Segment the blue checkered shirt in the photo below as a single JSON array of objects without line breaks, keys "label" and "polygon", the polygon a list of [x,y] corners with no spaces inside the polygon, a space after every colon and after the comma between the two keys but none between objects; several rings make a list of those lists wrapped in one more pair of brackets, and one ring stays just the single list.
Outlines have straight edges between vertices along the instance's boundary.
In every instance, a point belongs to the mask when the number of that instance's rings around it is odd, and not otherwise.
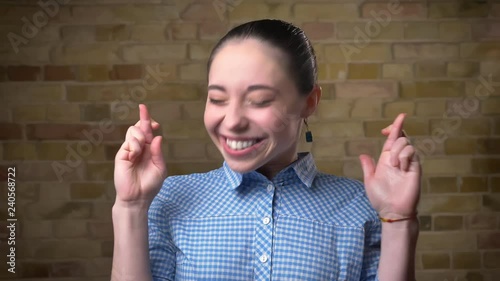
[{"label": "blue checkered shirt", "polygon": [[221,168],[205,173],[168,177],[149,209],[149,249],[153,280],[349,280],[378,280],[377,271],[380,254],[381,226],[376,213],[368,201],[362,182],[321,173],[317,170],[311,154],[299,154],[299,160],[284,169],[271,180],[256,172],[241,174],[231,170],[225,162]]}]

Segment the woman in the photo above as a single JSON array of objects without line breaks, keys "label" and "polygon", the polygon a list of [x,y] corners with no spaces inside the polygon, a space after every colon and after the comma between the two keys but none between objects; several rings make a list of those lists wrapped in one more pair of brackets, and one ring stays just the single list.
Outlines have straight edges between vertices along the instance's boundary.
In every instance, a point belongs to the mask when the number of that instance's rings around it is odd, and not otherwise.
[{"label": "woman", "polygon": [[128,130],[125,141],[115,157],[115,172],[116,200],[113,210],[115,241],[112,280],[372,280],[413,280],[415,247],[418,234],[416,207],[419,199],[421,170],[415,150],[402,133],[404,114],[400,114],[392,125],[382,131],[387,138],[377,164],[367,155],[360,156],[365,183],[317,172],[311,153],[296,153],[302,123],[316,110],[322,91],[317,84],[316,57],[309,41],[299,28],[279,20],[261,20],[244,24],[233,29],[215,46],[208,63],[208,91],[204,120],[207,131],[225,159],[222,167],[211,172],[166,178],[165,164],[161,151],[161,136],[153,137],[153,132],[160,125],[151,119],[145,106],[140,104],[140,121]]}]

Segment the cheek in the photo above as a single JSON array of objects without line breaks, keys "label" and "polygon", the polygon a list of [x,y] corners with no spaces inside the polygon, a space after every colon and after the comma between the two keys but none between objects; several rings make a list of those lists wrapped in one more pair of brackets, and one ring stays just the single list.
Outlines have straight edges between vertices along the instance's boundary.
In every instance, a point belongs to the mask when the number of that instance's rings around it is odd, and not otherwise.
[{"label": "cheek", "polygon": [[207,106],[204,113],[204,123],[206,128],[209,132],[215,128],[216,124],[217,116],[213,115],[216,113],[208,106]]}]

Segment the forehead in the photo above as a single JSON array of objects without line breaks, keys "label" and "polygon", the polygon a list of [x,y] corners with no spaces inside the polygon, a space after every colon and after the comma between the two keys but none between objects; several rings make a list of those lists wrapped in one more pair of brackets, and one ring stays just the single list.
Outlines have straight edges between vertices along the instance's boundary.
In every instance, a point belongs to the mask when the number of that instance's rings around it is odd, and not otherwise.
[{"label": "forehead", "polygon": [[209,75],[209,83],[227,83],[230,79],[231,81],[248,82],[258,80],[262,82],[270,82],[283,79],[285,75],[284,55],[280,50],[266,43],[256,39],[245,39],[241,40],[233,40],[226,43],[218,52],[213,59]]}]

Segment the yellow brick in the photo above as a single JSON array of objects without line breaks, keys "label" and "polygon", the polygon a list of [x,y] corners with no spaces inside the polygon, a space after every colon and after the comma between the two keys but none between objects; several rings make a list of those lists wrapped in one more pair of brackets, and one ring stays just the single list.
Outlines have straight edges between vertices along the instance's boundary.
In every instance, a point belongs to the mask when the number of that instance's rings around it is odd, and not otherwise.
[{"label": "yellow brick", "polygon": [[345,160],[344,162],[342,172],[343,170],[342,175],[349,178],[360,180],[362,180],[363,176],[363,173],[361,168],[360,161],[356,158],[352,160]]},{"label": "yellow brick", "polygon": [[347,147],[346,149],[347,155],[356,157],[362,154],[366,154],[374,156],[375,155],[380,152],[379,145],[379,144],[376,140],[368,139],[365,139],[361,140],[351,140],[347,142]]},{"label": "yellow brick", "polygon": [[184,22],[182,23],[176,23],[172,24],[169,26],[169,30],[167,32],[169,39],[180,40],[189,40],[196,39],[197,37],[197,29],[198,27],[196,23],[190,23]]},{"label": "yellow brick", "polygon": [[417,96],[417,90],[415,82],[406,82],[406,81],[400,83],[400,92],[401,98],[410,99],[416,98]]},{"label": "yellow brick", "polygon": [[338,45],[328,45],[324,47],[325,55],[325,59],[330,62],[338,62],[361,61],[385,61],[391,59],[391,49],[390,45],[386,44],[382,44],[372,43],[365,46],[364,44],[362,45],[354,43],[345,43]]},{"label": "yellow brick", "polygon": [[52,62],[49,55],[53,46],[49,45],[45,46],[30,46],[28,45],[24,46],[22,45],[18,48],[13,48],[11,44],[3,44],[0,48],[0,61],[4,64],[18,65],[21,64],[31,65],[35,63],[40,64],[49,64]]},{"label": "yellow brick", "polygon": [[16,122],[21,122],[40,121],[44,121],[46,118],[46,107],[42,105],[27,105],[23,106],[18,106],[14,108],[13,109],[13,120]]},{"label": "yellow brick", "polygon": [[[428,135],[428,126],[427,122],[419,119],[409,118],[405,120],[405,131],[407,131],[410,136]],[[387,120],[383,121],[365,121],[365,133],[367,137],[382,137],[381,130],[391,124],[393,120]]]},{"label": "yellow brick", "polygon": [[450,268],[450,257],[448,253],[425,253],[423,254],[422,255],[422,260],[423,268],[426,269],[441,269]]},{"label": "yellow brick", "polygon": [[440,38],[447,41],[457,41],[466,40],[470,39],[471,35],[471,27],[469,23],[455,22],[444,22],[439,25]]},{"label": "yellow brick", "polygon": [[[478,212],[481,208],[481,195],[469,195],[465,196],[455,195],[434,195],[430,196],[424,195],[420,203],[419,210],[422,214],[427,214],[439,212],[453,213],[470,212]],[[431,160],[427,160],[424,164],[427,162]]]},{"label": "yellow brick", "polygon": [[196,81],[205,82],[207,79],[207,71],[206,64],[188,64],[186,65],[181,65],[179,69],[179,73],[180,77],[183,81]]},{"label": "yellow brick", "polygon": [[378,64],[372,64],[365,63],[361,64],[349,64],[349,68],[348,79],[378,79],[379,77],[379,73],[380,65]]},{"label": "yellow brick", "polygon": [[477,177],[463,177],[461,180],[460,192],[487,192],[488,190],[488,183],[487,178]]},{"label": "yellow brick", "polygon": [[454,193],[458,191],[458,182],[456,177],[433,177],[429,179],[429,193]]},{"label": "yellow brick", "polygon": [[477,269],[481,268],[481,254],[478,252],[455,252],[452,257],[453,261],[453,268],[458,269]]},{"label": "yellow brick", "polygon": [[435,81],[431,82],[416,82],[416,93],[418,97],[426,98],[437,97],[456,97],[463,96],[465,86],[463,82],[457,81]]},{"label": "yellow brick", "polygon": [[462,174],[467,173],[471,171],[471,163],[469,159],[459,158],[461,159],[426,159],[422,164],[423,172],[429,175],[452,174]]},{"label": "yellow brick", "polygon": [[455,58],[459,56],[459,49],[458,45],[441,43],[406,43],[404,44],[400,43],[394,45],[394,59],[444,59]]},{"label": "yellow brick", "polygon": [[138,45],[124,46],[122,49],[123,57],[126,62],[131,62],[142,63],[145,61],[154,61],[152,62],[175,60],[181,60],[187,58],[187,48],[185,44],[179,44],[150,45]]},{"label": "yellow brick", "polygon": [[36,239],[45,238],[49,238],[49,239],[53,237],[52,226],[52,222],[50,221],[24,221],[20,223],[21,227],[21,237],[25,239],[29,239],[38,238]]},{"label": "yellow brick", "polygon": [[481,102],[481,113],[487,115],[485,114],[498,115],[500,112],[500,99],[496,98],[490,98]]},{"label": "yellow brick", "polygon": [[330,120],[335,119],[348,118],[354,104],[354,99],[336,99],[334,100],[324,100],[319,103],[317,110],[319,118],[323,120]]},{"label": "yellow brick", "polygon": [[86,175],[88,180],[91,181],[105,181],[109,180],[113,178],[114,167],[113,163],[104,162],[102,163],[87,163],[87,168]]},{"label": "yellow brick", "polygon": [[[53,51],[53,59],[55,64],[79,64],[83,65],[88,64],[107,64],[120,63],[122,62],[118,55],[119,46],[117,42],[109,43],[105,43],[83,44],[84,43],[77,44],[73,44],[62,46],[57,46]],[[132,46],[127,48],[133,48]]]},{"label": "yellow brick", "polygon": [[383,78],[402,79],[402,80],[409,79],[413,78],[413,66],[410,64],[383,64]]},{"label": "yellow brick", "polygon": [[0,83],[0,91],[5,102],[9,102],[23,104],[43,103],[59,101],[63,101],[63,87],[60,85],[39,85],[31,84],[23,83],[25,84]]},{"label": "yellow brick", "polygon": [[429,18],[441,18],[464,17],[487,17],[489,12],[489,8],[487,3],[462,2],[458,2],[452,1],[453,2],[429,3]]},{"label": "yellow brick", "polygon": [[472,172],[476,173],[477,174],[499,173],[500,169],[500,161],[499,159],[491,158],[482,158],[480,159],[473,159],[471,160]]},{"label": "yellow brick", "polygon": [[36,146],[32,143],[3,143],[3,160],[11,161],[18,160],[33,160],[37,159],[37,153]]},{"label": "yellow brick", "polygon": [[[167,102],[155,102],[148,105],[148,108],[151,116],[162,125],[173,120],[177,120],[181,119],[181,105],[177,103]],[[137,120],[139,116],[137,111],[137,114],[133,114]],[[205,111],[201,108],[201,115]]]},{"label": "yellow brick", "polygon": [[464,43],[460,44],[460,55],[462,58],[473,59],[500,59],[500,43],[496,42],[483,42],[479,43],[475,42],[473,43]]},{"label": "yellow brick", "polygon": [[318,79],[319,81],[323,81],[328,79],[328,65],[323,63],[318,63],[317,68],[318,74]]},{"label": "yellow brick", "polygon": [[347,73],[347,64],[343,63],[328,63],[330,64],[326,64],[328,72],[327,77],[328,79],[335,80],[342,80],[346,79]]},{"label": "yellow brick", "polygon": [[497,215],[494,213],[477,213],[468,216],[468,220],[466,220],[466,228],[468,229],[475,230],[479,230],[496,229],[497,225]]},{"label": "yellow brick", "polygon": [[317,167],[319,171],[330,174],[337,175],[342,175],[342,167],[343,165],[341,161],[335,161],[331,160],[329,161],[317,161]]},{"label": "yellow brick", "polygon": [[424,62],[417,62],[415,67],[416,69],[416,76],[420,78],[430,78],[445,77],[446,75],[446,64],[442,62],[433,62],[428,61]]},{"label": "yellow brick", "polygon": [[131,26],[131,40],[145,43],[150,42],[167,42],[167,37],[166,26],[162,24],[143,24],[141,25],[137,24]]},{"label": "yellow brick", "polygon": [[440,100],[432,99],[434,100],[421,101],[417,101],[416,104],[416,112],[417,116],[443,116],[443,113],[445,113],[446,107],[446,101],[444,100]]},{"label": "yellow brick", "polygon": [[356,4],[295,4],[293,10],[295,18],[302,20],[333,20],[331,19],[340,20],[351,20],[354,18],[359,18],[358,8]]},{"label": "yellow brick", "polygon": [[406,113],[406,117],[410,117],[414,115],[415,105],[415,103],[411,101],[395,101],[397,102],[393,102],[385,104],[384,108],[384,112],[383,116],[386,117],[391,118],[395,118],[398,114],[402,113]]},{"label": "yellow brick", "polygon": [[435,120],[430,120],[431,131],[439,131],[438,134],[445,134],[449,136],[456,135],[477,135],[489,135],[491,131],[491,126],[489,120],[480,118],[478,119],[464,119],[459,117],[455,115],[453,118],[449,117],[443,119]]},{"label": "yellow brick", "polygon": [[450,62],[447,66],[447,72],[448,76],[453,77],[476,77],[479,73],[479,63],[473,62]]},{"label": "yellow brick", "polygon": [[208,159],[215,160],[222,160],[223,162],[223,158],[220,151],[219,150],[213,143],[214,142],[210,142],[206,144],[206,154],[207,152]]},{"label": "yellow brick", "polygon": [[123,99],[121,97],[128,94],[127,87],[122,85],[100,85],[96,86],[92,85],[66,85],[66,97],[67,101],[72,102],[100,101],[98,102],[106,101],[120,101]]},{"label": "yellow brick", "polygon": [[189,48],[190,58],[194,60],[208,60],[209,57],[214,45],[213,43],[191,43],[193,44],[189,44]]},{"label": "yellow brick", "polygon": [[381,117],[382,107],[382,99],[372,98],[362,98],[356,100],[352,109],[351,113],[351,117],[356,118],[377,118]]},{"label": "yellow brick", "polygon": [[335,84],[335,94],[337,98],[388,98],[397,97],[397,84],[392,81],[367,81],[359,82],[349,81],[347,82],[339,82]]},{"label": "yellow brick", "polygon": [[359,137],[363,136],[363,129],[362,122],[351,122],[336,121],[332,122],[324,122],[312,124],[309,125],[310,129],[314,132],[314,135],[320,138],[343,137]]},{"label": "yellow brick", "polygon": [[448,231],[459,230],[463,229],[463,217],[461,216],[436,216],[434,219],[434,230],[437,231]]},{"label": "yellow brick", "polygon": [[205,102],[187,102],[182,105],[182,118],[185,119],[199,119],[203,118],[206,104]]},{"label": "yellow brick", "polygon": [[162,124],[164,138],[169,139],[204,139],[208,137],[202,120],[184,120],[176,122],[170,122]]},{"label": "yellow brick", "polygon": [[110,80],[110,72],[112,68],[111,66],[103,65],[86,65],[82,66],[79,66],[78,74],[78,80],[86,82],[99,81],[106,81]]},{"label": "yellow brick", "polygon": [[70,191],[71,193],[71,198],[74,200],[84,200],[86,199],[91,200],[106,199],[106,188],[107,190],[106,184],[100,183],[72,183]]},{"label": "yellow brick", "polygon": [[447,138],[445,142],[445,150],[446,154],[451,155],[458,155],[473,154],[477,153],[478,147],[477,149],[477,144],[476,140],[468,138]]},{"label": "yellow brick", "polygon": [[495,251],[491,252],[487,251],[483,253],[483,264],[484,268],[490,269],[494,269],[498,268],[498,264],[500,264],[500,251]]},{"label": "yellow brick", "polygon": [[148,93],[146,97],[146,101],[200,101],[201,98],[206,88],[204,89],[196,85],[186,84],[166,84],[160,86],[156,89]]},{"label": "yellow brick", "polygon": [[77,25],[69,25],[67,26],[63,26],[60,31],[62,39],[67,42],[91,42],[96,40],[96,26],[82,25],[83,26]]},{"label": "yellow brick", "polygon": [[179,160],[197,160],[195,159],[202,160],[207,159],[205,145],[206,147],[206,142],[202,140],[195,141],[170,142],[170,147],[169,151],[170,151],[172,155],[172,159]]},{"label": "yellow brick", "polygon": [[409,40],[418,39],[439,39],[439,28],[438,24],[430,22],[409,22],[405,24],[405,39],[411,39]]},{"label": "yellow brick", "polygon": [[312,146],[312,152],[318,159],[327,158],[340,158],[344,157],[345,153],[345,150],[344,143],[340,141],[333,142],[329,139],[324,139],[316,138]]},{"label": "yellow brick", "polygon": [[[245,1],[239,1],[239,3],[235,3],[235,5],[231,5],[227,4],[226,6],[228,17],[230,21],[245,20],[252,20],[257,13],[263,17],[268,17],[269,11],[269,6],[264,3],[252,3]],[[230,1],[225,3],[231,3]]]},{"label": "yellow brick", "polygon": [[47,120],[57,122],[76,122],[80,121],[80,107],[76,104],[51,104],[47,106]]},{"label": "yellow brick", "polygon": [[404,29],[404,24],[397,22],[390,22],[386,25],[382,26],[376,21],[370,21],[368,22],[353,23],[349,22],[341,22],[336,25],[336,33],[338,39],[351,40],[396,40],[403,39]]},{"label": "yellow brick", "polygon": [[476,237],[475,233],[465,232],[426,232],[420,234],[417,245],[417,250],[429,250],[433,251],[440,250],[476,250]]},{"label": "yellow brick", "polygon": [[96,41],[125,41],[129,40],[130,36],[130,27],[126,25],[120,24],[118,25],[99,25],[95,27],[95,31]]}]

